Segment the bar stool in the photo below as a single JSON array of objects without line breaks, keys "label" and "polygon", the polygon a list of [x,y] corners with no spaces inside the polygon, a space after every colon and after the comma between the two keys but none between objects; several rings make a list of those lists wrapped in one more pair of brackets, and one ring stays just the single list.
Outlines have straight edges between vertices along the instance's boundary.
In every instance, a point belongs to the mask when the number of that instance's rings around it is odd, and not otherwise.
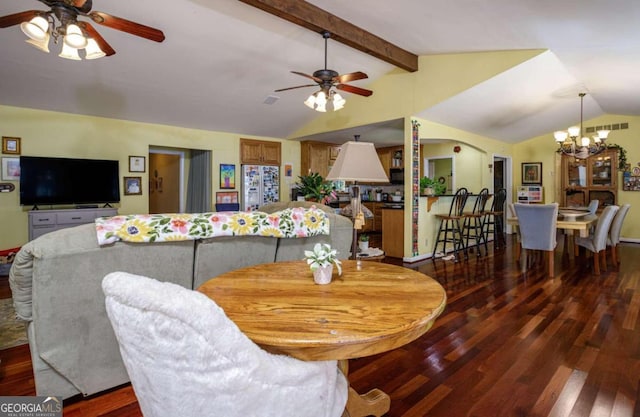
[{"label": "bar stool", "polygon": [[[454,195],[449,210],[448,214],[436,214],[435,217],[441,220],[431,259],[435,260],[435,256],[439,243],[442,243],[442,253],[446,255],[447,243],[452,243],[454,252],[455,262],[459,261],[458,254],[458,250],[464,250],[466,260],[468,258],[462,229],[464,218],[463,211],[468,195],[468,190],[465,188],[459,188]],[[444,231],[444,236],[441,235]]]},{"label": "bar stool", "polygon": [[468,213],[464,213],[463,232],[465,239],[465,248],[468,252],[470,238],[474,241],[473,245],[476,249],[477,256],[481,256],[480,244],[484,243],[485,251],[487,255],[488,251],[487,237],[484,231],[484,225],[486,218],[486,207],[489,197],[489,191],[487,188],[483,188],[479,193],[476,198],[472,212]]},{"label": "bar stool", "polygon": [[504,206],[506,199],[506,189],[502,188],[495,193],[490,211],[487,212],[486,220],[485,235],[488,239],[489,234],[493,232],[494,240],[494,248],[500,248],[501,244],[506,246],[506,243],[504,235],[504,223],[503,219],[504,215]]}]

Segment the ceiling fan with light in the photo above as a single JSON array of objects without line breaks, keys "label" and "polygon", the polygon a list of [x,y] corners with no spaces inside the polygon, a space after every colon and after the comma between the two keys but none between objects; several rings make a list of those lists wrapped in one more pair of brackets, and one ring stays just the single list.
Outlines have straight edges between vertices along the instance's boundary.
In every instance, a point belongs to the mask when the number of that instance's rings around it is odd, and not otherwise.
[{"label": "ceiling fan with light", "polygon": [[117,30],[158,42],[162,42],[165,38],[163,31],[99,11],[92,11],[92,0],[37,0],[50,8],[50,11],[30,10],[0,17],[0,29],[20,24],[22,31],[30,38],[26,41],[41,50],[49,52],[48,44],[51,36],[57,44],[59,39],[63,40],[62,51],[59,56],[70,59],[79,60],[78,50],[85,49],[85,59],[93,59],[116,54],[114,50],[89,22],[77,20],[79,16],[87,17],[96,23]]},{"label": "ceiling fan with light", "polygon": [[324,69],[317,70],[311,75],[296,71],[290,71],[293,73],[313,80],[317,84],[309,84],[286,88],[275,90],[277,92],[300,88],[319,86],[320,90],[310,95],[308,99],[303,103],[309,107],[320,112],[326,112],[326,106],[327,102],[332,102],[334,112],[342,108],[346,102],[335,89],[367,97],[372,95],[373,91],[347,84],[349,82],[369,78],[364,72],[355,72],[341,75],[337,72],[327,68],[327,41],[330,36],[329,31],[324,31],[322,34],[325,41],[325,50]]}]

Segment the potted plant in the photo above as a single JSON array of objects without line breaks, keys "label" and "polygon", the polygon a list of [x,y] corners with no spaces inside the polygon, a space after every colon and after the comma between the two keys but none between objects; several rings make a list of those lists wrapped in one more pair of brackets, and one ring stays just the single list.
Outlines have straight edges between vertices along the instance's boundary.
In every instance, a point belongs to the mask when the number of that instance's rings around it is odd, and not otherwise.
[{"label": "potted plant", "polygon": [[320,202],[324,204],[328,203],[330,199],[335,197],[335,193],[333,190],[332,183],[324,180],[318,173],[311,173],[308,175],[299,176],[299,182],[295,184],[298,194],[304,196],[306,200]]},{"label": "potted plant", "polygon": [[326,284],[330,283],[334,264],[338,270],[338,276],[342,273],[340,260],[337,257],[337,251],[328,244],[320,243],[316,243],[312,251],[306,250],[304,252],[305,257],[310,268],[314,276],[314,281],[318,284]]},{"label": "potted plant", "polygon": [[443,194],[446,190],[446,185],[434,179],[425,176],[420,179],[420,195],[439,195]]},{"label": "potted plant", "polygon": [[358,238],[358,244],[361,251],[367,251],[369,247],[369,238],[368,234],[364,233],[361,233]]}]

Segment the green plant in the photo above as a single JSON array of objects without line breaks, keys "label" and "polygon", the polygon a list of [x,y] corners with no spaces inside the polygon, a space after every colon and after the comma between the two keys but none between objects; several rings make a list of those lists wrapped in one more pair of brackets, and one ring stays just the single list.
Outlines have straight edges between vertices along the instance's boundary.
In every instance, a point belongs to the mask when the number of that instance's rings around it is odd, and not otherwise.
[{"label": "green plant", "polygon": [[314,199],[319,202],[327,202],[328,198],[335,195],[334,194],[332,183],[324,180],[318,173],[311,173],[308,175],[299,176],[299,181],[296,185],[297,192],[303,196],[308,200]]},{"label": "green plant", "polygon": [[444,194],[446,190],[446,185],[441,183],[434,179],[425,176],[420,179],[420,193],[423,194],[425,189],[429,188],[433,189],[433,193],[436,195]]},{"label": "green plant", "polygon": [[627,156],[626,151],[622,146],[615,144],[609,144],[608,143],[607,148],[612,149],[617,149],[618,151],[618,169],[622,170],[626,170],[627,168]]},{"label": "green plant", "polygon": [[359,241],[364,242],[368,242],[369,240],[369,235],[365,233],[361,233],[358,238]]},{"label": "green plant", "polygon": [[337,251],[328,244],[316,243],[312,251],[305,250],[304,253],[307,263],[312,271],[314,271],[320,267],[330,266],[332,263],[338,268],[338,275],[342,274],[341,265],[341,261],[337,257]]}]

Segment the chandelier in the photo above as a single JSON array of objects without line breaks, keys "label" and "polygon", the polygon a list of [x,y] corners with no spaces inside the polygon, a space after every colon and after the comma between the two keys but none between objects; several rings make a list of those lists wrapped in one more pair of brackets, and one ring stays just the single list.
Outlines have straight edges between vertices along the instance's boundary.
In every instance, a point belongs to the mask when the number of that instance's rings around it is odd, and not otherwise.
[{"label": "chandelier", "polygon": [[580,114],[580,126],[574,126],[570,127],[565,131],[558,131],[554,132],[554,137],[556,142],[559,146],[558,152],[580,159],[584,159],[601,152],[607,148],[605,142],[609,134],[609,130],[598,130],[596,135],[591,139],[583,135],[583,101],[586,93],[578,93],[581,101]]},{"label": "chandelier", "polygon": [[60,57],[73,60],[81,60],[77,50],[85,49],[85,59],[95,59],[103,57],[106,55],[101,49],[93,38],[88,38],[80,27],[84,23],[78,23],[70,13],[66,13],[63,9],[56,10],[58,20],[53,16],[51,12],[38,15],[33,18],[28,22],[23,22],[20,26],[22,31],[30,38],[26,42],[43,51],[49,53],[49,43],[51,37],[56,45],[62,38],[62,49],[59,55]]},{"label": "chandelier", "polygon": [[330,103],[334,111],[340,110],[344,107],[346,100],[336,91],[330,88],[326,89],[324,88],[310,95],[304,102],[308,107],[315,110],[319,112],[326,112],[327,108],[327,104]]}]

